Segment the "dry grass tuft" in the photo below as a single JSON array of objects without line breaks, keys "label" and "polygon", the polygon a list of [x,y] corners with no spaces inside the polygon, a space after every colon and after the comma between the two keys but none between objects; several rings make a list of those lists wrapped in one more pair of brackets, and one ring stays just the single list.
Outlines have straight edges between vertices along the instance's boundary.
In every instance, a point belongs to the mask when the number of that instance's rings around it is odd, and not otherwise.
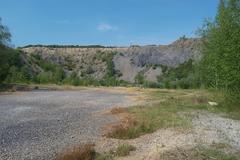
[{"label": "dry grass tuft", "polygon": [[115,114],[126,113],[126,109],[125,108],[117,107],[110,110],[111,115],[112,114]]},{"label": "dry grass tuft", "polygon": [[195,96],[191,99],[193,99],[193,103],[196,104],[207,104],[208,103],[208,99],[207,96],[203,95],[198,95],[196,96]]},{"label": "dry grass tuft", "polygon": [[61,153],[57,156],[56,160],[92,160],[94,159],[96,154],[94,148],[94,144],[86,144],[81,146],[75,147],[74,148],[64,151],[66,152]]},{"label": "dry grass tuft", "polygon": [[104,135],[108,137],[117,137],[123,135],[131,128],[135,126],[136,126],[137,122],[135,117],[126,110],[128,109],[122,108],[114,108],[109,112],[112,114],[117,115],[120,120],[121,121],[115,124],[110,124],[105,127],[106,132],[105,133]]},{"label": "dry grass tuft", "polygon": [[134,127],[135,125],[136,127],[137,121],[136,122],[135,118],[129,116],[122,119],[122,121],[118,124],[112,125],[108,131],[106,135],[108,137],[115,138],[122,137],[124,139],[128,139],[128,136],[126,136],[126,133],[128,133],[129,129]]}]

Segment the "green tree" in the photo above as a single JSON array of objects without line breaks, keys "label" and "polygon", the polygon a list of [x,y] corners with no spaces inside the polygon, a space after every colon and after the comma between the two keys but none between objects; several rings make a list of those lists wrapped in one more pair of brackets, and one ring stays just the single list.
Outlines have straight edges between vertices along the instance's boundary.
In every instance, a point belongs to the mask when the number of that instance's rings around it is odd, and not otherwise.
[{"label": "green tree", "polygon": [[43,72],[39,73],[36,77],[36,82],[39,83],[44,83],[42,84],[50,83],[54,83],[55,81],[54,82],[54,77],[52,72],[48,71],[49,72]]},{"label": "green tree", "polygon": [[29,83],[31,79],[31,75],[29,74],[26,66],[21,67],[21,69],[20,69],[15,66],[11,66],[8,72],[8,74],[5,80],[6,82],[11,83]]},{"label": "green tree", "polygon": [[20,58],[20,52],[19,52],[16,50],[3,46],[0,45],[0,82],[4,81],[6,78],[9,72],[10,67],[12,66],[21,67]]},{"label": "green tree", "polygon": [[29,68],[25,65],[22,67],[21,67],[20,71],[23,77],[23,80],[26,82],[28,82],[32,80],[32,76],[29,72]]},{"label": "green tree", "polygon": [[0,45],[8,45],[11,41],[11,33],[9,31],[8,27],[2,24],[1,17],[0,20]]},{"label": "green tree", "polygon": [[143,84],[145,80],[144,78],[144,74],[141,72],[139,72],[135,77],[135,83],[139,84]]},{"label": "green tree", "polygon": [[63,69],[59,66],[57,67],[56,67],[54,75],[55,79],[56,84],[57,83],[62,82],[62,81],[65,77],[65,74]]},{"label": "green tree", "polygon": [[206,86],[213,87],[219,89],[224,89],[231,92],[235,92],[235,95],[239,95],[240,83],[240,21],[240,0],[220,0],[218,12],[214,21],[213,22],[207,21],[201,32],[204,41],[203,46],[203,58],[200,65],[201,70],[202,80]]}]

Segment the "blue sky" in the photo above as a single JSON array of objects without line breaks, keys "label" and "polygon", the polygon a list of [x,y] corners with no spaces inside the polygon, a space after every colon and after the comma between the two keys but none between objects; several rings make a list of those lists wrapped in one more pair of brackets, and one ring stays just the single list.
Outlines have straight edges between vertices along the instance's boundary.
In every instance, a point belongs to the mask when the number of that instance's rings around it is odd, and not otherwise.
[{"label": "blue sky", "polygon": [[209,17],[213,18],[217,11],[218,0],[0,0],[0,15],[2,22],[9,27],[12,34],[12,43],[16,46],[21,46],[29,44],[74,44],[85,45],[92,44],[126,46],[133,44],[138,44],[142,45],[149,44],[168,44],[183,35],[191,37],[195,36],[195,32],[202,24],[204,19]]}]

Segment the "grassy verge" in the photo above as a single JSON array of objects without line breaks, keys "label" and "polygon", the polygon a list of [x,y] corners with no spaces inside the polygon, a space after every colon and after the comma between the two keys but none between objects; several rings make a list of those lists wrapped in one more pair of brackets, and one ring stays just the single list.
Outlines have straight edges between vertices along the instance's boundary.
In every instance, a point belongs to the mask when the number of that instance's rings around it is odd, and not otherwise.
[{"label": "grassy verge", "polygon": [[[180,148],[176,147],[175,149],[165,151],[159,154],[159,159],[170,160],[188,160],[192,159],[197,160],[211,160],[209,159],[218,160],[237,160],[240,155],[237,151],[231,150],[230,146],[226,144],[218,143],[217,144],[213,144],[209,146],[205,146],[201,145],[193,147],[194,148]],[[58,160],[112,160],[116,158],[117,157],[122,157],[127,156],[131,153],[130,152],[135,150],[137,149],[133,146],[128,144],[122,144],[118,146],[115,150],[111,150],[107,152],[103,153],[97,153],[94,149],[94,145],[92,144],[86,144],[79,147],[76,147],[70,150],[68,150],[58,155],[59,156],[55,159]],[[228,152],[226,153],[225,149],[226,150],[227,148]]]},{"label": "grassy verge", "polygon": [[[191,115],[192,111],[201,110],[206,110],[210,112],[219,113],[223,114],[226,116],[237,119],[240,118],[240,108],[235,108],[231,111],[224,101],[222,101],[223,95],[214,91],[198,90],[151,90],[146,92],[148,96],[148,101],[151,102],[144,105],[136,106],[125,109],[125,111],[128,116],[125,116],[120,124],[114,127],[108,135],[109,137],[121,139],[129,139],[136,138],[142,135],[153,132],[159,129],[164,128],[173,128],[187,130],[185,129],[191,128]],[[209,101],[213,101],[219,103],[217,106],[212,106],[208,104]]]},{"label": "grassy verge", "polygon": [[96,156],[96,160],[113,160],[115,156],[116,157],[124,157],[129,155],[131,151],[135,151],[137,149],[133,146],[128,144],[122,144],[118,146],[115,150],[111,150],[108,152],[103,153],[99,154]]},{"label": "grassy verge", "polygon": [[[172,150],[168,150],[159,154],[159,159],[170,160],[184,160],[188,159],[188,160],[192,159],[201,160],[211,160],[209,159],[218,160],[237,160],[240,155],[237,151],[233,151],[226,153],[225,149],[229,149],[231,150],[229,145],[220,143],[218,144],[213,144],[209,146],[201,146],[201,145],[191,148],[176,148]],[[137,149],[133,146],[128,144],[122,144],[118,146],[115,150],[111,150],[107,152],[103,153],[97,153],[94,149],[94,145],[92,144],[86,144],[81,146],[80,146],[64,152],[58,155],[59,156],[55,159],[58,160],[112,160],[117,157],[122,157],[127,156],[131,153],[130,152],[135,150]]]}]

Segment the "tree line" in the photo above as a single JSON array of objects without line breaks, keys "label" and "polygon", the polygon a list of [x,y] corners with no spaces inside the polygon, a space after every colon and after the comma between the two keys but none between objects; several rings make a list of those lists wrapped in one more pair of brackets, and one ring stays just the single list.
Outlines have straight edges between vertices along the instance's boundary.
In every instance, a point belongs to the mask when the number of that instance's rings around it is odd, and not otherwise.
[{"label": "tree line", "polygon": [[212,88],[224,90],[234,97],[239,101],[240,95],[240,0],[220,0],[217,14],[214,20],[212,21],[207,20],[202,28],[199,32],[203,40],[203,44],[202,49],[203,57],[199,65],[199,69],[201,77],[201,83],[205,85],[208,88]]},{"label": "tree line", "polygon": [[27,45],[19,48],[23,48],[36,47],[40,47],[55,48],[117,48],[113,46],[109,46],[95,45],[43,45],[40,44],[36,45]]}]

